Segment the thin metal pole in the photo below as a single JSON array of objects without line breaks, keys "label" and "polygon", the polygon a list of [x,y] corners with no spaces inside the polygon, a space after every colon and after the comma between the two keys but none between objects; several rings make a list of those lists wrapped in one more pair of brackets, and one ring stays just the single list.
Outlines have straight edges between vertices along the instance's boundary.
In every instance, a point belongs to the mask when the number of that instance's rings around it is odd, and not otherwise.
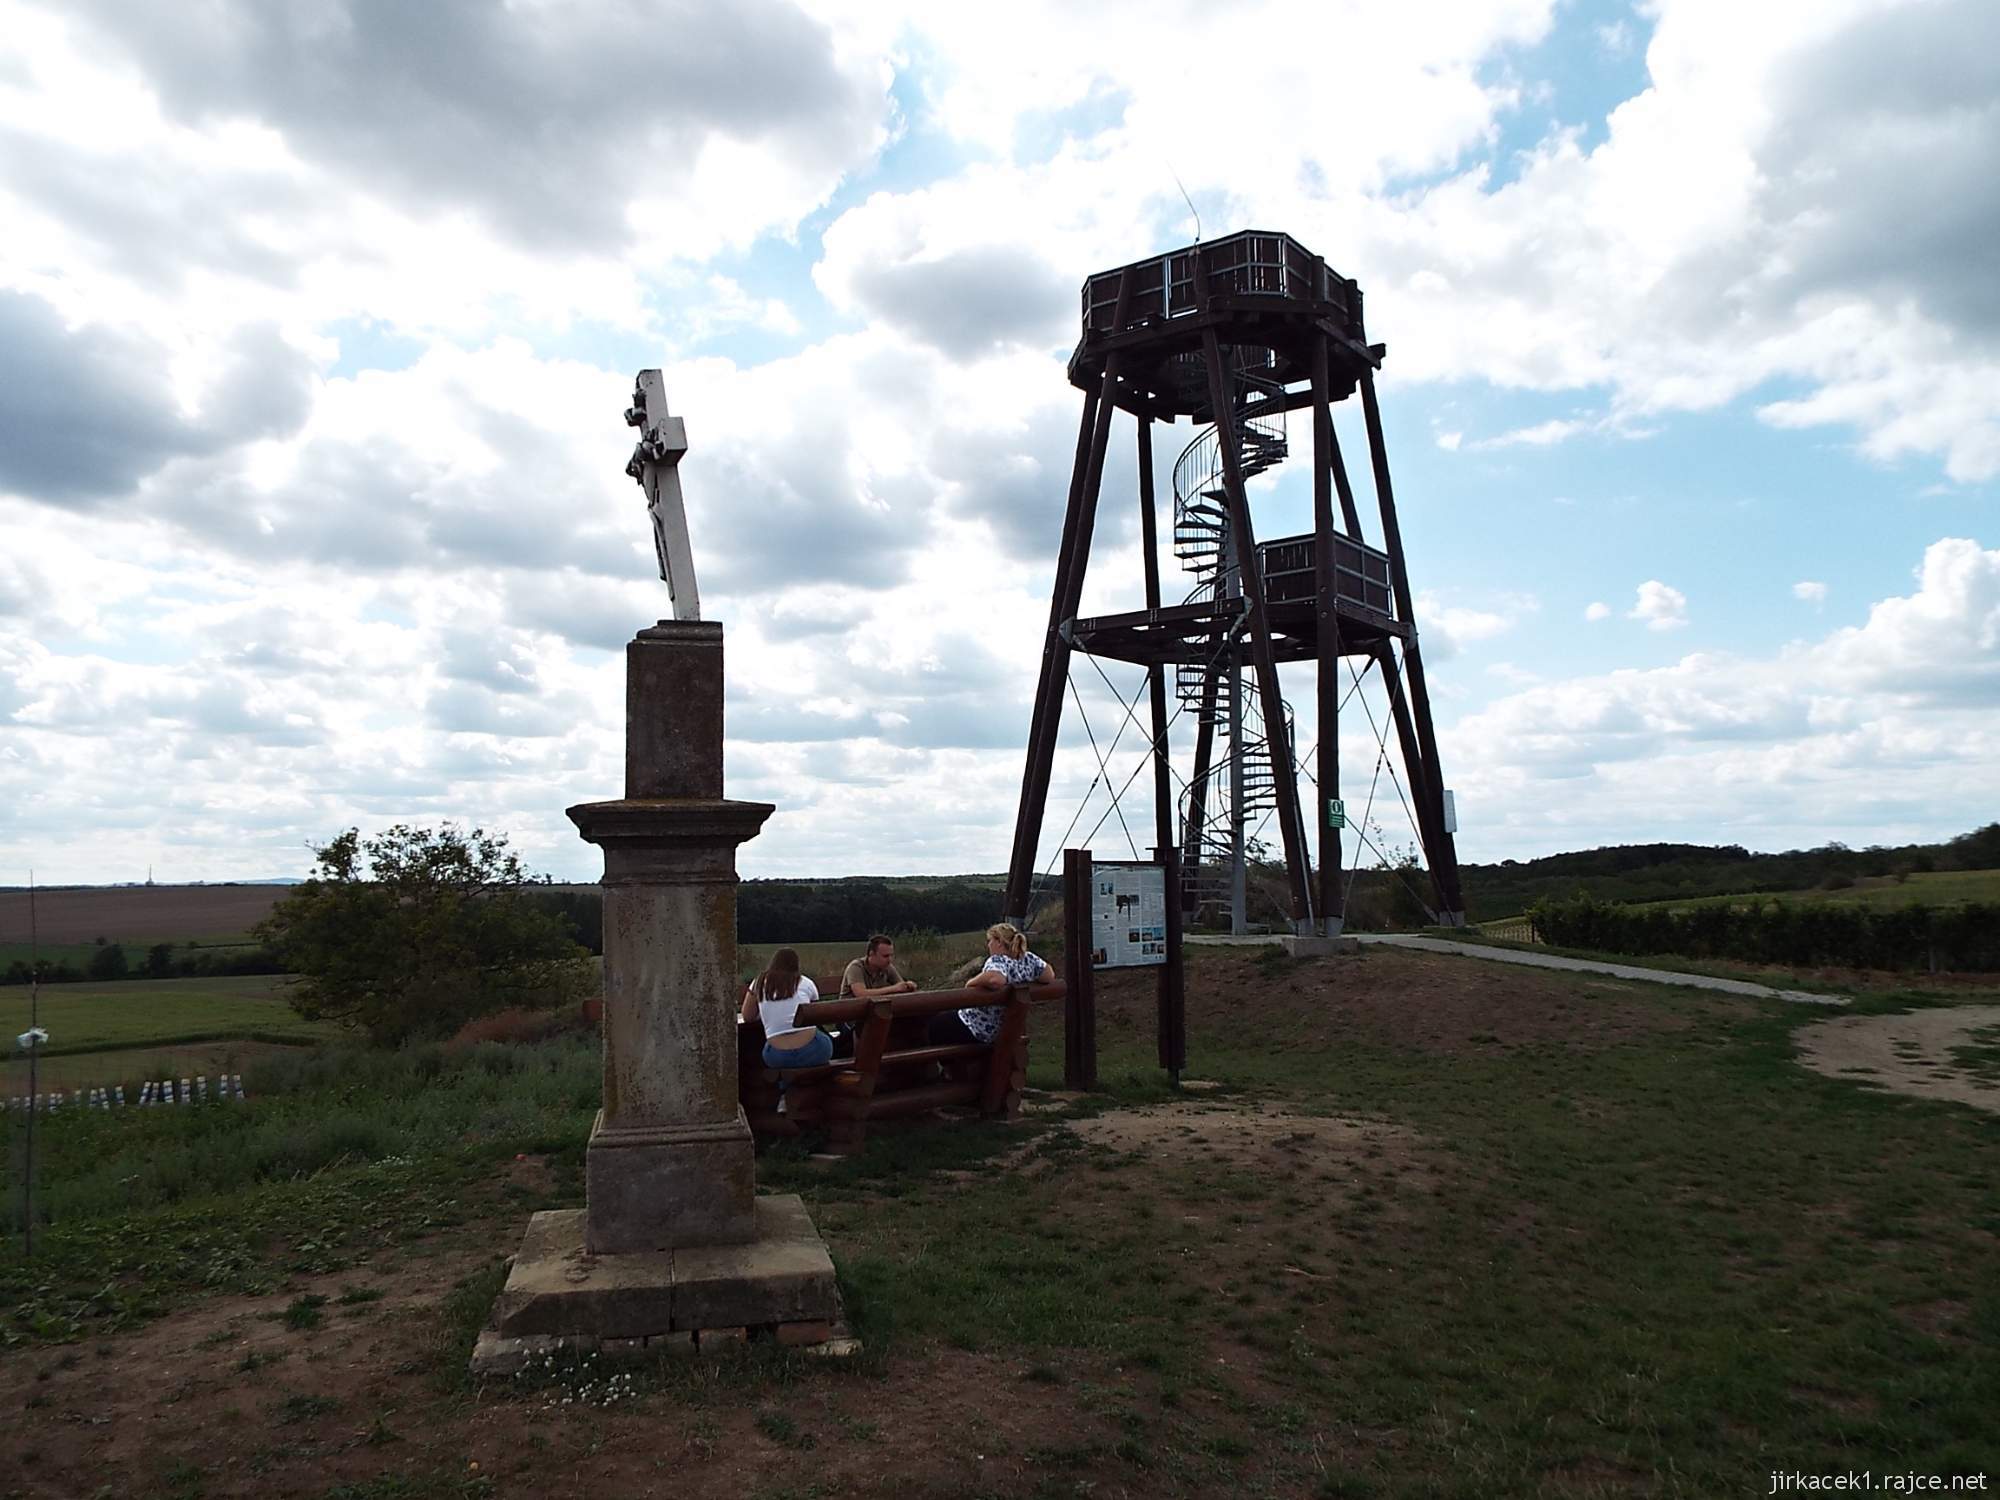
[{"label": "thin metal pole", "polygon": [[28,1110],[25,1165],[23,1186],[25,1255],[31,1259],[34,1252],[34,1214],[33,1189],[35,1174],[35,1118],[37,1111],[39,1038],[33,1034],[38,1030],[39,962],[36,879],[30,870],[29,905],[31,936],[31,993]]},{"label": "thin metal pole", "polygon": [[1339,936],[1344,924],[1341,872],[1342,832],[1331,822],[1331,803],[1339,797],[1339,743],[1338,732],[1340,637],[1331,488],[1334,447],[1329,398],[1329,358],[1326,338],[1314,340],[1311,375],[1312,387],[1315,586],[1317,618],[1316,694],[1319,743],[1315,819],[1318,831],[1320,916],[1324,936]]},{"label": "thin metal pole", "polygon": [[1230,827],[1231,831],[1231,935],[1243,935],[1247,930],[1247,900],[1245,770],[1242,658],[1239,647],[1230,652],[1228,699]]},{"label": "thin metal pole", "polygon": [[[1153,738],[1156,844],[1163,849],[1173,845],[1173,806],[1164,663],[1155,660],[1148,668]],[[1159,609],[1161,601],[1157,540],[1157,523],[1152,444],[1152,417],[1142,415],[1138,421],[1138,473],[1146,607],[1150,612]],[[1177,890],[1171,899],[1178,901]]]},{"label": "thin metal pole", "polygon": [[[1199,915],[1199,885],[1201,864],[1205,853],[1205,834],[1212,765],[1212,752],[1220,662],[1211,659],[1204,672],[1197,718],[1193,771],[1188,786],[1188,814],[1182,833],[1183,860],[1182,873],[1183,910]],[[1192,906],[1185,904],[1189,895],[1194,898]]]},{"label": "thin metal pole", "polygon": [[1220,346],[1213,327],[1203,333],[1210,401],[1216,422],[1239,573],[1250,617],[1251,653],[1257,677],[1289,878],[1291,913],[1295,931],[1312,917],[1312,900],[1306,873],[1306,857],[1283,701],[1273,649],[1264,587],[1240,464],[1236,428]]}]

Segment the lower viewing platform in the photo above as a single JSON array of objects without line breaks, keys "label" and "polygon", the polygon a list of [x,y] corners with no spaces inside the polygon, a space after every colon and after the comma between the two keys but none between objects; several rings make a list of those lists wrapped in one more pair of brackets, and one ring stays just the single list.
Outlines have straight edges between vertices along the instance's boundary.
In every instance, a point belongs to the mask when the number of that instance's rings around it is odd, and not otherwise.
[{"label": "lower viewing platform", "polygon": [[[1217,638],[1242,611],[1239,599],[1223,598],[1075,620],[1072,630],[1072,646],[1089,654],[1141,664],[1207,661],[1214,654]],[[1275,658],[1281,661],[1313,659],[1318,654],[1318,622],[1315,608],[1316,542],[1310,534],[1262,542],[1257,550],[1267,598]],[[1408,638],[1410,628],[1395,617],[1388,554],[1341,535],[1334,542],[1335,611],[1339,622],[1342,654],[1371,652],[1385,637]]]}]

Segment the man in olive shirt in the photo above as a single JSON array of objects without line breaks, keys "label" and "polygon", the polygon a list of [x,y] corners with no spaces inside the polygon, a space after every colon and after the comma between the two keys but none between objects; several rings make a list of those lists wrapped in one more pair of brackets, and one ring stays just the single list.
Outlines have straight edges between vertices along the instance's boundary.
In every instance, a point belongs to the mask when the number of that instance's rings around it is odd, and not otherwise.
[{"label": "man in olive shirt", "polygon": [[839,990],[839,998],[875,998],[914,992],[918,987],[914,981],[906,980],[894,966],[894,941],[887,935],[877,934],[869,938],[865,957],[851,961],[844,971]]}]

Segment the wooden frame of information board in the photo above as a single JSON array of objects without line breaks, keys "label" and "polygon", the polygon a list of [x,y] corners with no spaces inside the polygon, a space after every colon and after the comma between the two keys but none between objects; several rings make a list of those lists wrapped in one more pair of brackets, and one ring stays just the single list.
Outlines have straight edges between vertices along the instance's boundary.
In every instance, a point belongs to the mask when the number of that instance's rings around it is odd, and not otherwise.
[{"label": "wooden frame of information board", "polygon": [[[1151,861],[1117,861],[1098,866],[1088,849],[1065,849],[1063,872],[1065,977],[1066,981],[1064,1069],[1065,1086],[1077,1090],[1097,1087],[1097,1047],[1094,975],[1099,967],[1152,966],[1157,976],[1156,1006],[1158,1059],[1177,1085],[1186,1063],[1185,1002],[1180,902],[1172,896],[1179,891],[1179,861],[1176,849],[1154,849]],[[1112,883],[1097,875],[1100,868],[1107,872],[1158,871],[1159,888],[1163,894],[1162,954],[1144,953],[1156,940],[1134,937],[1123,955],[1098,942],[1094,908],[1100,898],[1099,886]]]}]

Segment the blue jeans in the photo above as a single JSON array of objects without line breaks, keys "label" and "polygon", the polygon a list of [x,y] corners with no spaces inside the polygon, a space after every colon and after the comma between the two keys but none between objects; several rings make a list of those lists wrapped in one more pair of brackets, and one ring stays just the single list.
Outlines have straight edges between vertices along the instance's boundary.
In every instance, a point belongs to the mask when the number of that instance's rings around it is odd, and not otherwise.
[{"label": "blue jeans", "polygon": [[765,1066],[773,1069],[788,1070],[821,1066],[832,1060],[833,1039],[824,1032],[815,1031],[813,1038],[801,1046],[788,1049],[780,1049],[767,1042],[762,1054]]}]

